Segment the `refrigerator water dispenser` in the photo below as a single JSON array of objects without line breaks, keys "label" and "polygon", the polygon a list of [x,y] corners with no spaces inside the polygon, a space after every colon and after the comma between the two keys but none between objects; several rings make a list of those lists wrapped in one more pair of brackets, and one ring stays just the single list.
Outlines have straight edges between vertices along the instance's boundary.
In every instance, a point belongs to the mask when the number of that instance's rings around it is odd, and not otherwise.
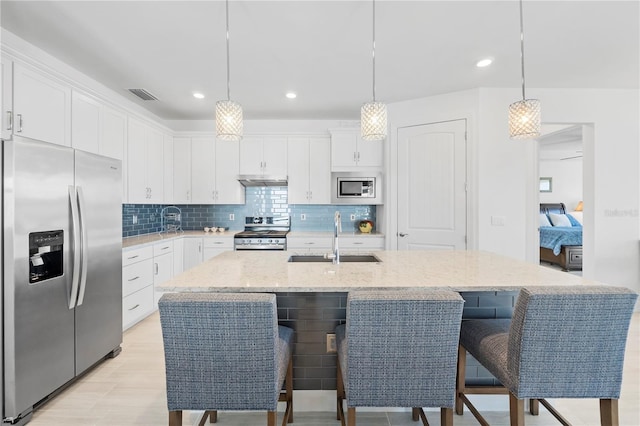
[{"label": "refrigerator water dispenser", "polygon": [[63,275],[63,251],[64,233],[61,229],[55,231],[48,231],[32,233],[29,234],[29,283],[36,283]]}]

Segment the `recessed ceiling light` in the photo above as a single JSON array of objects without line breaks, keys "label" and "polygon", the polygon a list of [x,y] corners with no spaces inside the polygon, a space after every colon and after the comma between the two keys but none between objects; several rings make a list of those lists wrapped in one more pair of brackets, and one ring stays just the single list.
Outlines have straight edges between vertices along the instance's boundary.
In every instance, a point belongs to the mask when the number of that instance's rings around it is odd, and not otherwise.
[{"label": "recessed ceiling light", "polygon": [[298,95],[294,92],[287,92],[285,96],[289,99],[295,99],[297,96]]},{"label": "recessed ceiling light", "polygon": [[194,95],[193,96],[198,99],[203,99],[205,97],[204,94],[196,92],[192,94]]},{"label": "recessed ceiling light", "polygon": [[476,66],[480,68],[489,66],[492,62],[492,59],[488,58],[484,59],[483,59],[477,62]]}]

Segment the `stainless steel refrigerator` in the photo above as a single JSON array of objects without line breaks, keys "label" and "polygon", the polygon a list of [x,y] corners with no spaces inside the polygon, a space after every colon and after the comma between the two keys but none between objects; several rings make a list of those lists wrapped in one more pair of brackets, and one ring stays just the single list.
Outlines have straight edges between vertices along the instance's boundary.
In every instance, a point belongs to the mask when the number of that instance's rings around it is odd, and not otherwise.
[{"label": "stainless steel refrigerator", "polygon": [[34,406],[103,358],[118,355],[122,340],[121,161],[47,143],[16,137],[2,143],[2,317],[3,422],[21,425],[29,422]]}]

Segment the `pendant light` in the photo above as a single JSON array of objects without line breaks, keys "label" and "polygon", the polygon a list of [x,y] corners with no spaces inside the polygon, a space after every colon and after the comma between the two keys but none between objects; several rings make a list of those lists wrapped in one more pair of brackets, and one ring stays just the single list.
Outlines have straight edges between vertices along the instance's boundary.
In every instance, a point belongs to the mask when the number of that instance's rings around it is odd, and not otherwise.
[{"label": "pendant light", "polygon": [[520,9],[520,29],[521,51],[522,87],[522,100],[511,104],[509,107],[509,131],[511,139],[532,139],[540,136],[541,117],[540,114],[540,101],[537,99],[526,99],[525,92],[524,50],[524,38],[523,21],[522,0],[519,1]]},{"label": "pendant light", "polygon": [[229,41],[229,15],[228,0],[226,0],[226,32],[227,76],[227,100],[222,100],[217,102],[215,111],[216,123],[216,134],[218,138],[223,140],[240,141],[243,136],[243,116],[242,105],[230,100],[230,64]]},{"label": "pendant light", "polygon": [[362,105],[361,110],[361,135],[362,139],[370,141],[382,140],[386,138],[387,134],[387,109],[385,104],[376,101],[375,90],[375,0],[373,0],[373,36],[372,51],[373,73],[373,101]]}]

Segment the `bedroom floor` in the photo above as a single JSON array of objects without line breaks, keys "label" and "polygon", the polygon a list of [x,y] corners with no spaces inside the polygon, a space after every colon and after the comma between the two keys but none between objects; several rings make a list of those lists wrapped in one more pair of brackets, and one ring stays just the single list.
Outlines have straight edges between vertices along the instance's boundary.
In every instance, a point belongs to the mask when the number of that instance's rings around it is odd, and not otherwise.
[{"label": "bedroom floor", "polygon": [[546,262],[540,262],[540,266],[548,267],[549,268],[563,272],[569,273],[578,276],[582,276],[582,271],[563,271],[563,270],[560,266],[551,264]]}]

